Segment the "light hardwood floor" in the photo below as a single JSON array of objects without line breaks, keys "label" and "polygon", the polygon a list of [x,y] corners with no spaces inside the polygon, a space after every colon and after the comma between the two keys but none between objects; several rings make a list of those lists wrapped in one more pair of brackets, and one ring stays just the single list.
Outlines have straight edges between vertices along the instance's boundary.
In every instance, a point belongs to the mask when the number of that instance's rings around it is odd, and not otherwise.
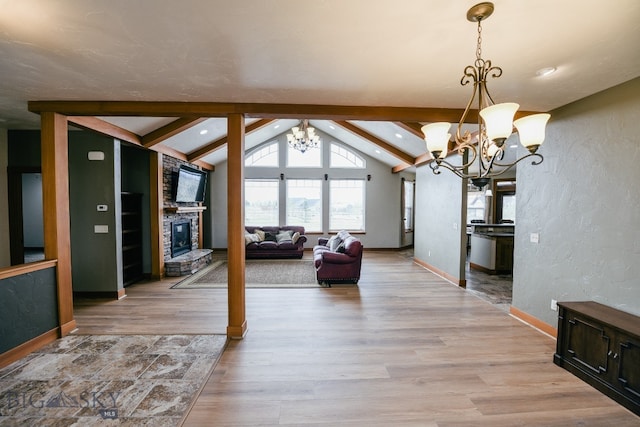
[{"label": "light hardwood floor", "polygon": [[[365,252],[360,285],[313,289],[246,289],[248,333],[244,340],[231,341],[185,421],[184,426],[274,426],[279,425],[380,426],[639,426],[640,418],[551,362],[556,342],[476,296],[433,275],[398,252]],[[175,279],[129,286],[125,300],[102,303],[79,301],[75,311],[80,333],[222,333],[226,327],[226,290],[168,289]]]}]

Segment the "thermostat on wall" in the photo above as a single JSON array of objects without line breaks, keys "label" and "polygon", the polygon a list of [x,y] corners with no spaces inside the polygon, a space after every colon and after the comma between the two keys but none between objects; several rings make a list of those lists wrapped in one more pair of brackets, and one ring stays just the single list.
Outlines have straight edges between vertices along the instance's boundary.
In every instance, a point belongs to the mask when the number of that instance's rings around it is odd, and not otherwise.
[{"label": "thermostat on wall", "polygon": [[88,160],[95,161],[103,161],[104,159],[104,152],[100,151],[89,151],[88,154]]}]

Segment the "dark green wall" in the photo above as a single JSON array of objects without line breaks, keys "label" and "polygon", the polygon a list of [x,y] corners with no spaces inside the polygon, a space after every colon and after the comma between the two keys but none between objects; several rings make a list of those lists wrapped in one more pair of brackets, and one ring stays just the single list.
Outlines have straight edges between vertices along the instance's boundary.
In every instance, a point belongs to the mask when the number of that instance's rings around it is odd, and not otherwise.
[{"label": "dark green wall", "polygon": [[56,287],[55,268],[46,269],[6,279],[0,280],[0,354],[7,351],[57,327],[58,321]]}]

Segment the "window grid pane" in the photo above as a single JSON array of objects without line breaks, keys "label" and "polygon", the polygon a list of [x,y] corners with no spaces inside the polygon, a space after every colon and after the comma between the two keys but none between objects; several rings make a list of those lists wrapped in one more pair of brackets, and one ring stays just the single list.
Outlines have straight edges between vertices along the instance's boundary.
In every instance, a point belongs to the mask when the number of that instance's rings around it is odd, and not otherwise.
[{"label": "window grid pane", "polygon": [[364,205],[364,191],[365,187],[364,180],[330,180],[330,187],[329,214],[329,226],[330,230],[343,230],[364,231]]},{"label": "window grid pane", "polygon": [[352,151],[345,148],[337,144],[332,143],[330,146],[330,168],[365,168],[366,165],[364,159],[363,159]]},{"label": "window grid pane", "polygon": [[245,161],[245,166],[250,167],[279,167],[278,156],[278,142],[276,141],[262,148],[257,150],[246,156]]},{"label": "window grid pane", "polygon": [[247,179],[245,182],[245,224],[259,226],[279,226],[279,180],[269,180]]},{"label": "window grid pane", "polygon": [[300,179],[287,179],[286,218],[286,225],[300,225],[305,227],[305,231],[310,232],[322,232],[322,180]]}]

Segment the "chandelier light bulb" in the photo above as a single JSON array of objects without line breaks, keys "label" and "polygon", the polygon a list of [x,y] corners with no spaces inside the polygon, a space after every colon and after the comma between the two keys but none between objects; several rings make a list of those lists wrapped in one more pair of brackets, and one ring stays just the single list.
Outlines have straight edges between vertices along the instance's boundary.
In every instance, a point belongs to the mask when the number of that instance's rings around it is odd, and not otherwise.
[{"label": "chandelier light bulb", "polygon": [[546,124],[550,117],[550,114],[544,113],[527,116],[519,119],[514,122],[514,125],[518,131],[521,144],[531,152],[535,153],[539,147],[544,142],[545,136],[545,130]]},{"label": "chandelier light bulb", "polygon": [[513,118],[520,104],[515,103],[501,103],[499,104],[495,104],[480,111],[480,115],[485,123],[485,130],[487,137],[490,141],[495,141],[499,148],[511,134],[513,130]]},{"label": "chandelier light bulb", "polygon": [[437,122],[422,126],[421,130],[425,136],[425,140],[427,149],[432,155],[434,159],[441,159],[446,157],[449,142],[451,135],[449,131],[451,124],[446,122]]}]

